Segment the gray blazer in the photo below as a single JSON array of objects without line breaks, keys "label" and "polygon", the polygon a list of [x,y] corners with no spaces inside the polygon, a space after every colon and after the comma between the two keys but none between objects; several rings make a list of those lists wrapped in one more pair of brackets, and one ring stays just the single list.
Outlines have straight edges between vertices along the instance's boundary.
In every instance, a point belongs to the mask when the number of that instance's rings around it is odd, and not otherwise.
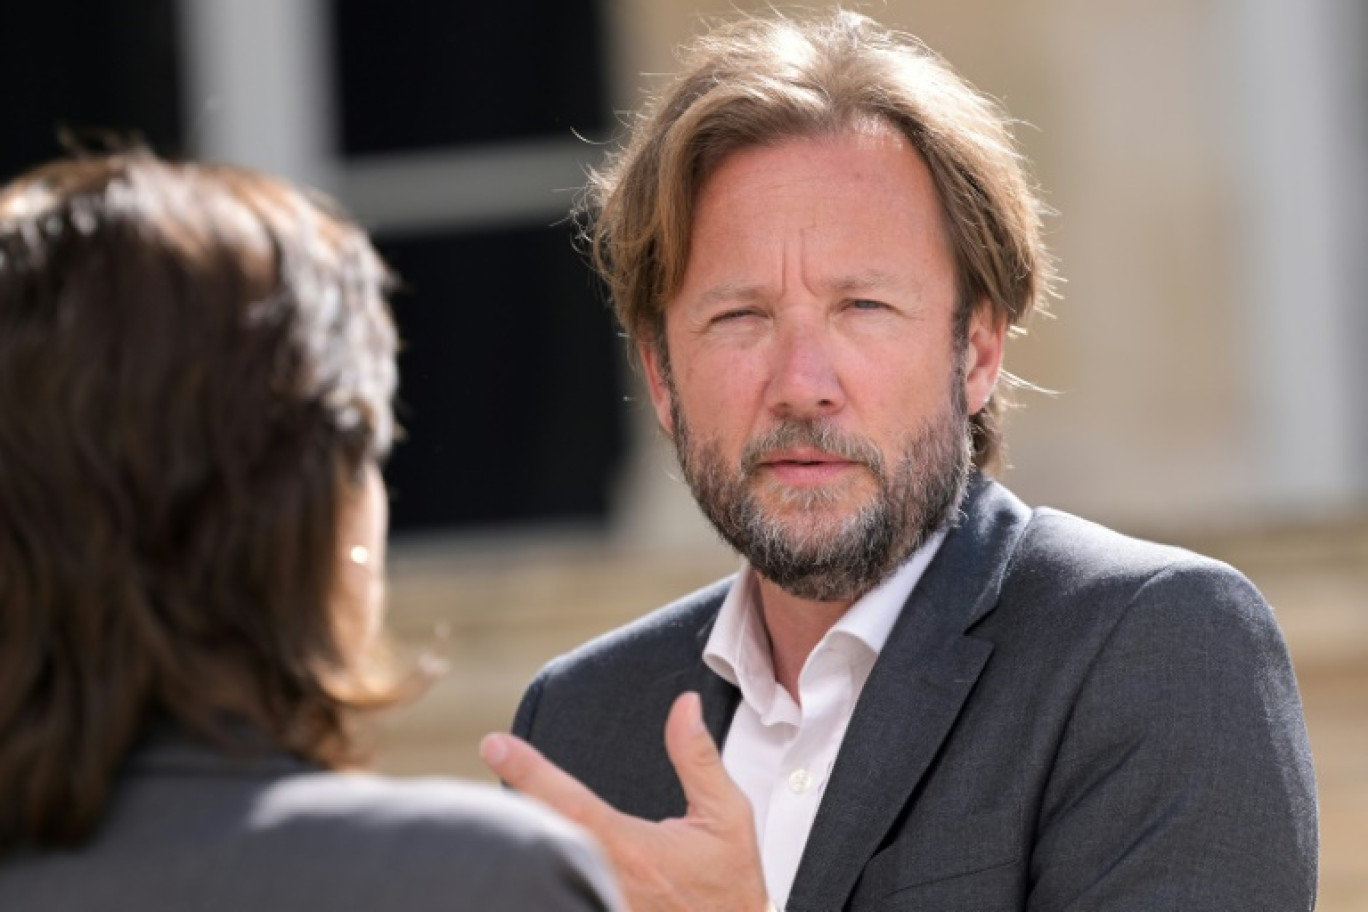
[{"label": "gray blazer", "polygon": [[120,779],[103,826],[89,845],[75,852],[43,852],[0,861],[0,909],[30,912],[242,912],[384,910],[407,912],[433,910],[586,912],[619,908],[616,890],[598,853],[583,834],[529,802],[493,787],[446,780],[397,780],[371,775],[323,772],[283,755],[240,761],[171,735],[134,754]]},{"label": "gray blazer", "polygon": [[[1268,606],[1248,581],[1228,566],[1183,551],[1127,538],[1059,511],[1029,509],[998,484],[976,478],[964,510],[902,612],[854,710],[793,884],[788,912],[912,909],[963,912],[1014,910],[1207,911],[1306,910],[1314,906],[1317,858],[1316,796],[1308,741],[1288,654]],[[550,663],[533,682],[517,713],[513,728],[621,810],[654,819],[680,815],[685,803],[661,741],[667,709],[680,691],[700,691],[711,732],[723,742],[739,693],[702,664],[701,652],[729,582],[725,579]]]}]

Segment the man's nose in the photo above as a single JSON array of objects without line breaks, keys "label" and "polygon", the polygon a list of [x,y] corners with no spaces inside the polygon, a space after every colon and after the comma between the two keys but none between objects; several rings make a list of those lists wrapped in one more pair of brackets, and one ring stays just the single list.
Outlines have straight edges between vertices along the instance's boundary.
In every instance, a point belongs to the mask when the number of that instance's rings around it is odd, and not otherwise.
[{"label": "man's nose", "polygon": [[830,341],[821,326],[805,325],[791,325],[778,329],[773,343],[771,372],[766,393],[766,406],[780,417],[801,419],[831,416],[845,405],[845,394],[833,355]]}]

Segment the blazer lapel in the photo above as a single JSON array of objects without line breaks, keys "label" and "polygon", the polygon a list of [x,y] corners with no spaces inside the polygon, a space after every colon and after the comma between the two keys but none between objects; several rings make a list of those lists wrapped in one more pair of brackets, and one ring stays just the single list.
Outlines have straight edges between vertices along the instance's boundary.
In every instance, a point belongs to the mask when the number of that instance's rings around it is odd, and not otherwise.
[{"label": "blazer lapel", "polygon": [[797,871],[787,907],[792,912],[842,909],[869,858],[876,852],[926,772],[993,650],[990,644],[964,632],[996,605],[1002,578],[1011,553],[1029,517],[1029,510],[1003,487],[977,477],[965,502],[963,521],[950,534],[905,605],[867,681],[852,716]]},{"label": "blazer lapel", "polygon": [[688,661],[671,673],[651,681],[638,682],[630,713],[612,721],[615,731],[599,739],[605,752],[594,771],[579,771],[594,790],[618,809],[647,819],[656,820],[685,815],[686,804],[683,792],[664,746],[664,732],[669,710],[679,695],[689,690],[700,694],[705,723],[720,750],[740,698],[739,690],[709,669],[701,657],[726,590],[720,587],[717,594],[699,607],[697,628],[689,631]]},{"label": "blazer lapel", "polygon": [[720,752],[724,744],[740,698],[739,689],[715,673],[701,661],[693,671],[694,679],[688,688],[695,690],[700,694],[705,724]]},{"label": "blazer lapel", "polygon": [[699,693],[705,724],[719,751],[723,746],[741,696],[738,688],[711,670],[702,657],[727,591],[721,589],[708,608],[705,623],[701,624],[695,635],[697,661],[685,670],[676,694],[691,690]]}]

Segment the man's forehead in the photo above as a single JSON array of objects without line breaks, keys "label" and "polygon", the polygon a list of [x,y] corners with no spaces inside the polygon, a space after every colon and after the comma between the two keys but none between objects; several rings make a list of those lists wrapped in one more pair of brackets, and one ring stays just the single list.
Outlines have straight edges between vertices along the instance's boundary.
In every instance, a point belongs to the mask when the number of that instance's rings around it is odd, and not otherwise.
[{"label": "man's forehead", "polygon": [[786,138],[785,142],[739,149],[712,171],[691,212],[687,273],[701,255],[707,256],[707,296],[734,299],[754,294],[748,273],[754,257],[819,258],[823,286],[844,290],[900,283],[928,252],[928,240],[943,252],[946,239],[943,211],[933,176],[923,159],[903,136],[884,126],[876,133],[847,132]]}]

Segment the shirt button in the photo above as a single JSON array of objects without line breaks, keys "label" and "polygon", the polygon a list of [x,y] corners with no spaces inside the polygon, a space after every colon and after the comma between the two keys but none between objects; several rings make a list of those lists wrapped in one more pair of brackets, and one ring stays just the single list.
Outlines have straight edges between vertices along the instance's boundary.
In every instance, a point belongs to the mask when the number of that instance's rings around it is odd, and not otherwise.
[{"label": "shirt button", "polygon": [[793,793],[798,794],[804,794],[811,790],[815,783],[813,775],[805,769],[799,768],[790,773],[787,780],[788,786]]}]

